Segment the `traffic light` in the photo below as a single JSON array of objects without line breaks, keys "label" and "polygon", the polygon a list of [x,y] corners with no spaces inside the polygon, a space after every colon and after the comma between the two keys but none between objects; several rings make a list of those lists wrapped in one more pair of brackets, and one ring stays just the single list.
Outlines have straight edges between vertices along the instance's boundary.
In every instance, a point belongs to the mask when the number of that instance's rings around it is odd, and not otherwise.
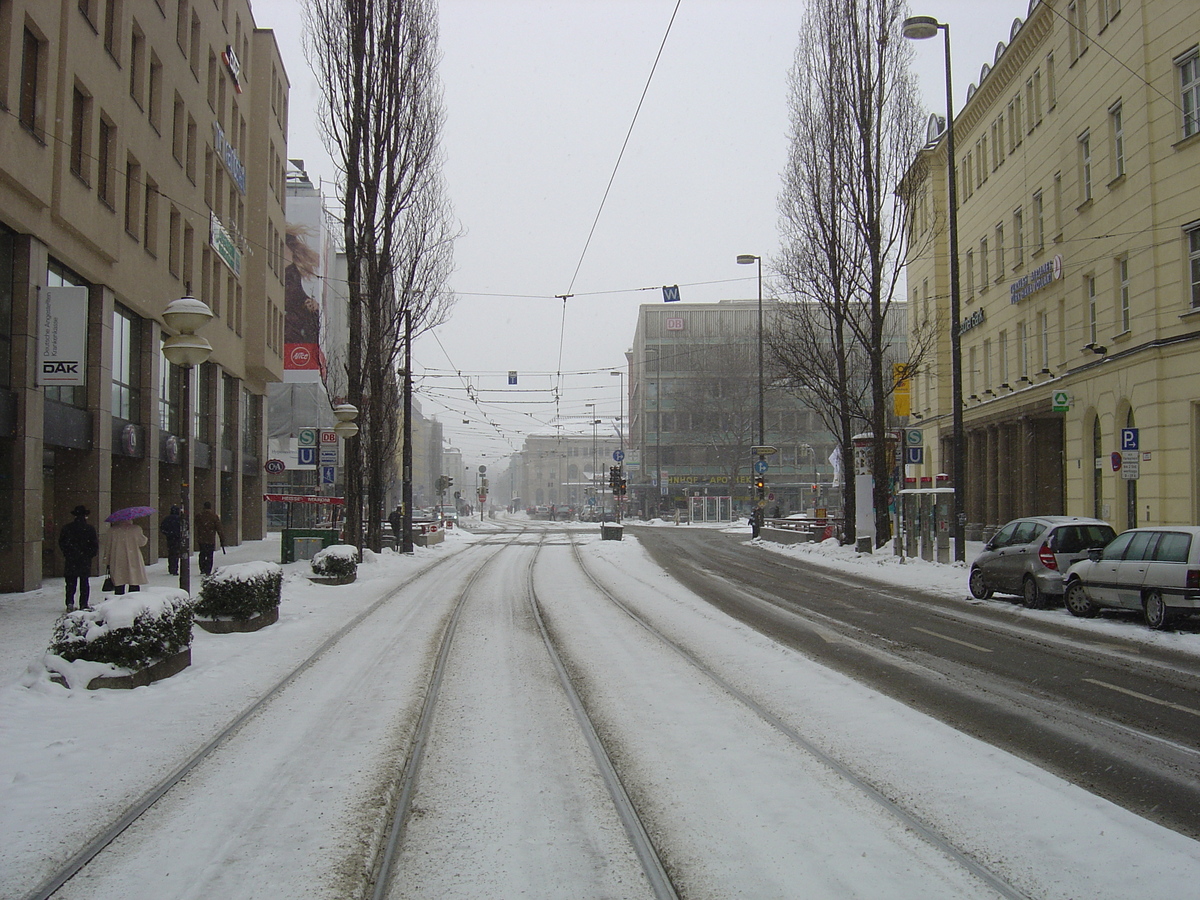
[{"label": "traffic light", "polygon": [[618,488],[621,481],[621,474],[619,466],[610,466],[609,483],[610,489],[615,490]]},{"label": "traffic light", "polygon": [[756,475],[755,480],[755,488],[761,498],[765,489],[765,478],[761,475]]}]

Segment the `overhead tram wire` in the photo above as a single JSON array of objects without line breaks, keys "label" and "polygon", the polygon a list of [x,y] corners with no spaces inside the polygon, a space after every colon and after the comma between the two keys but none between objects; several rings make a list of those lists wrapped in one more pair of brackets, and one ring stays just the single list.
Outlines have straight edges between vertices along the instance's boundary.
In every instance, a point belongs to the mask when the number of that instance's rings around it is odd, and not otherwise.
[{"label": "overhead tram wire", "polygon": [[[559,364],[560,371],[565,338],[566,300],[573,295],[572,291],[580,270],[589,248],[605,205],[640,113],[682,1],[677,0],[635,110],[598,208],[567,290],[564,294],[556,295],[563,300],[562,320],[560,325]],[[561,385],[561,371],[559,377]]]}]

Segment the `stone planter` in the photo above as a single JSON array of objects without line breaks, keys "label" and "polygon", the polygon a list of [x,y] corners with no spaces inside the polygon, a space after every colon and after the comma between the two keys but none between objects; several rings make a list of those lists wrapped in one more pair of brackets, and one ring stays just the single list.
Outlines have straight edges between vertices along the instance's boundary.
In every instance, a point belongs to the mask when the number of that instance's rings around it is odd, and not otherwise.
[{"label": "stone planter", "polygon": [[309,579],[312,583],[326,585],[343,585],[353,583],[356,579],[356,572],[347,575],[337,576],[331,576],[309,575]]},{"label": "stone planter", "polygon": [[240,633],[247,633],[259,630],[278,621],[279,614],[278,605],[268,611],[247,619],[213,619],[195,618],[194,623],[207,632],[217,634]]},{"label": "stone planter", "polygon": [[191,653],[190,646],[173,655],[160,660],[145,668],[127,675],[111,676],[100,676],[92,679],[88,684],[88,690],[106,689],[130,689],[148,685],[176,674],[189,666],[191,662]]}]

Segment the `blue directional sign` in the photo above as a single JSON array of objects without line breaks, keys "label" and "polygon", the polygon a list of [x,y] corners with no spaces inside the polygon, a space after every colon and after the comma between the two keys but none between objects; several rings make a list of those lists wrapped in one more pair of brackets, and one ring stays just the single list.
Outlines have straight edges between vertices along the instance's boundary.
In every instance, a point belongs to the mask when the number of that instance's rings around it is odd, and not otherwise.
[{"label": "blue directional sign", "polygon": [[335,474],[335,466],[322,466],[321,471],[322,477],[320,482],[324,485],[334,485],[336,481]]},{"label": "blue directional sign", "polygon": [[619,463],[623,461],[625,457],[625,452],[619,449],[613,452],[612,457],[614,461]]},{"label": "blue directional sign", "polygon": [[315,466],[317,463],[317,446],[310,447],[298,447],[298,466]]},{"label": "blue directional sign", "polygon": [[664,302],[676,302],[680,301],[680,294],[678,285],[668,286],[664,285],[662,289]]},{"label": "blue directional sign", "polygon": [[1123,428],[1121,431],[1121,450],[1139,450],[1139,429],[1135,428]]},{"label": "blue directional sign", "polygon": [[754,470],[756,474],[763,475],[768,471],[769,466],[766,460],[757,460],[754,464]]},{"label": "blue directional sign", "polygon": [[908,464],[918,465],[923,464],[923,460],[924,448],[920,446],[909,446],[905,448],[906,454],[905,462]]}]

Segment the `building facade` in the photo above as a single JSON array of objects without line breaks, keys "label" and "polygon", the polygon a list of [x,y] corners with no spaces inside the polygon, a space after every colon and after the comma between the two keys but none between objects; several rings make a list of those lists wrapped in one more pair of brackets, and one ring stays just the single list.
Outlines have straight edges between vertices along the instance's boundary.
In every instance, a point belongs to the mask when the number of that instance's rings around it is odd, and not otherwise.
[{"label": "building facade", "polygon": [[[1016,20],[954,120],[957,183],[968,538],[980,536],[1015,516],[1039,513],[1094,514],[1122,528],[1151,523],[1188,523],[1200,520],[1200,480],[1196,453],[1200,421],[1200,7],[1192,0],[1046,0],[1032,3],[1027,21]],[[937,355],[914,383],[913,410],[937,436],[922,474],[950,472],[951,402],[946,142],[943,134],[926,148],[912,173],[926,171],[925,190],[910,211],[909,294],[914,323],[936,317],[941,338]]]},{"label": "building facade", "polygon": [[[267,383],[282,376],[283,328],[284,168],[288,81],[272,32],[256,28],[247,0],[148,0],[138,3],[91,0],[5,0],[0,9],[0,282],[0,590],[24,592],[61,569],[54,538],[74,505],[84,503],[99,524],[110,510],[130,505],[152,505],[162,513],[181,496],[181,443],[194,434],[194,501],[214,504],[231,542],[263,537],[264,398]],[[182,371],[166,363],[161,351],[165,305],[189,292],[209,305],[215,317],[201,332],[214,348],[209,362],[193,370],[195,409],[181,409]],[[149,559],[157,558],[157,519],[147,521]]]},{"label": "building facade", "polygon": [[[625,460],[631,504],[649,514],[660,508],[676,509],[690,494],[731,496],[744,507],[751,503],[755,475],[751,447],[759,444],[758,301],[729,300],[713,304],[648,304],[641,306],[629,362],[630,446],[636,451]],[[768,514],[793,512],[817,506],[840,506],[840,486],[836,484],[831,456],[836,442],[814,413],[793,394],[773,387],[766,377],[763,392],[763,443],[779,451],[767,458]],[[768,328],[777,300],[764,300],[764,316]]]},{"label": "building facade", "polygon": [[613,455],[622,445],[616,435],[597,432],[593,433],[532,435],[527,436],[521,450],[510,458],[507,478],[492,482],[490,495],[497,506],[511,503],[520,509],[553,505],[558,510],[572,509],[579,511],[589,506],[611,510],[613,501],[609,486],[609,472],[613,462]]}]

